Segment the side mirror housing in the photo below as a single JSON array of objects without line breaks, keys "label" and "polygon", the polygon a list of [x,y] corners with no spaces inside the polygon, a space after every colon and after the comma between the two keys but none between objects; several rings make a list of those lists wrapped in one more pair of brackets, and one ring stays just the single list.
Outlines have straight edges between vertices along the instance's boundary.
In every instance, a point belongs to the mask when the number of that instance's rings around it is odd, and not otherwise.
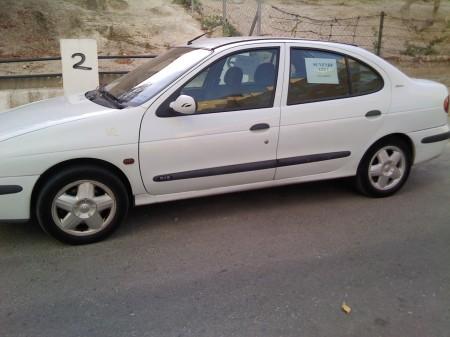
[{"label": "side mirror housing", "polygon": [[169,104],[169,107],[175,111],[179,113],[188,115],[193,114],[196,112],[196,103],[193,97],[186,95],[180,95],[177,99]]}]

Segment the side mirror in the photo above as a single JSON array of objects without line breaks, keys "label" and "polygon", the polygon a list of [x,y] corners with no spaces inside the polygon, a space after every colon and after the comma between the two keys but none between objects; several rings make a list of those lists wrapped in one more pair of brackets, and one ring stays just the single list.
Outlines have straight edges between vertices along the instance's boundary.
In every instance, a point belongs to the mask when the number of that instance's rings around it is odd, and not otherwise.
[{"label": "side mirror", "polygon": [[171,108],[175,111],[179,113],[188,115],[190,114],[194,114],[196,111],[196,103],[193,97],[186,95],[180,95],[177,99],[169,104],[170,109]]}]

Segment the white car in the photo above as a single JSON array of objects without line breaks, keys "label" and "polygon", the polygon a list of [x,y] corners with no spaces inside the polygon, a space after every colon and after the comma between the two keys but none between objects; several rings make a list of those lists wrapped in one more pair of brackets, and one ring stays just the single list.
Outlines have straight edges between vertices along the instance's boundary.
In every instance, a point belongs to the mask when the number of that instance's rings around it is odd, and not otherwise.
[{"label": "white car", "polygon": [[170,50],[104,87],[82,94],[45,100],[0,113],[0,219],[4,221],[36,219],[45,231],[65,242],[75,244],[95,242],[107,236],[122,222],[131,206],[309,181],[353,176],[360,191],[372,197],[387,197],[400,189],[408,177],[411,166],[439,156],[443,152],[450,135],[448,123],[448,90],[443,84],[410,78],[384,60],[365,50],[351,45],[295,39],[238,37],[213,39],[204,38]]}]

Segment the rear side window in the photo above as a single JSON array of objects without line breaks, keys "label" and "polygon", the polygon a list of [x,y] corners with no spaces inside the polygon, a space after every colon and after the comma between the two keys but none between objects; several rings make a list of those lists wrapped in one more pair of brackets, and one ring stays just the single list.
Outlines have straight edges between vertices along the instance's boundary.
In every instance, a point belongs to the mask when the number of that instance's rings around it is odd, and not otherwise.
[{"label": "rear side window", "polygon": [[295,49],[291,49],[291,55],[290,74],[288,96],[288,105],[338,98],[348,96],[349,92],[348,75],[344,56],[332,53],[312,50]]},{"label": "rear side window", "polygon": [[292,48],[290,54],[290,72],[287,105],[292,105],[318,101],[335,99],[367,94],[380,90],[383,86],[383,79],[372,68],[354,59],[341,54],[325,51]]},{"label": "rear side window", "polygon": [[383,87],[383,81],[380,75],[379,75],[373,70],[369,67],[353,59],[348,58],[348,62],[349,72],[351,81],[352,95],[362,95],[371,93],[375,92],[379,90]]}]

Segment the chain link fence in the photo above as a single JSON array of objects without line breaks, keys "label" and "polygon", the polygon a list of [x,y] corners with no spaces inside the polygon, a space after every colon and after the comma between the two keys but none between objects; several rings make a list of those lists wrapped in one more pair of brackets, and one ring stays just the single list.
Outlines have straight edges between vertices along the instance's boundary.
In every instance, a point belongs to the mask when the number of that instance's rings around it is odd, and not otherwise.
[{"label": "chain link fence", "polygon": [[372,51],[385,57],[390,57],[399,55],[418,56],[427,56],[437,58],[450,58],[450,25],[445,21],[424,20],[412,18],[408,19],[381,12],[375,14],[342,18],[338,17],[312,17],[301,14],[301,4],[295,11],[274,4],[269,1],[253,0],[188,0],[195,12],[199,14],[203,29],[213,31],[215,35],[231,36],[242,35],[264,35],[301,38],[354,44]]}]

